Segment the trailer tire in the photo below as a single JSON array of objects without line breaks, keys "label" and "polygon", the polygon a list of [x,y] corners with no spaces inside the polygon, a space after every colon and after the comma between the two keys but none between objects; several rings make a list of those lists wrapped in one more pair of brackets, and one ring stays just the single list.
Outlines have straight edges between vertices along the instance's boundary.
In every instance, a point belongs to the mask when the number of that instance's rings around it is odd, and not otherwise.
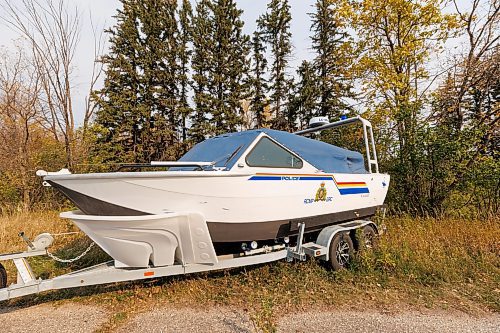
[{"label": "trailer tire", "polygon": [[373,249],[377,247],[378,239],[377,240],[378,234],[374,227],[370,225],[366,225],[366,226],[362,228],[362,230],[360,240],[358,240],[358,248],[360,251]]},{"label": "trailer tire", "polygon": [[354,249],[353,241],[347,232],[338,232],[333,238],[330,244],[329,253],[329,262],[331,266],[334,271],[345,269],[349,266],[350,261],[353,257]]},{"label": "trailer tire", "polygon": [[7,285],[7,273],[3,265],[0,262],[0,289],[2,289],[6,287]]}]

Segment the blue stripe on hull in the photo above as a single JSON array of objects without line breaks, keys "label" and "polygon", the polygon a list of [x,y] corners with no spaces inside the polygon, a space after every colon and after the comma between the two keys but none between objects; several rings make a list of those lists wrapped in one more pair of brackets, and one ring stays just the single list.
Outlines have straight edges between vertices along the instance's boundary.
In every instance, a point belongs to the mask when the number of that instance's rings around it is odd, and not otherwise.
[{"label": "blue stripe on hull", "polygon": [[339,191],[341,195],[352,194],[356,194],[369,193],[369,192],[368,188],[348,188],[346,189],[339,189]]},{"label": "blue stripe on hull", "polygon": [[253,176],[248,180],[281,180],[281,176]]}]

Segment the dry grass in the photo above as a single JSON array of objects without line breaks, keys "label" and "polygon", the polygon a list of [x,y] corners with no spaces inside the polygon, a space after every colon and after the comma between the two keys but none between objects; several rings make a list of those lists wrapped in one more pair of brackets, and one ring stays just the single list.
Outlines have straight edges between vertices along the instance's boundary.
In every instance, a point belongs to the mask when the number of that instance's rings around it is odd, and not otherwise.
[{"label": "dry grass", "polygon": [[[0,253],[4,253],[24,251],[27,249],[27,245],[18,234],[23,231],[28,238],[32,241],[39,233],[48,232],[54,235],[55,240],[51,248],[52,253],[64,258],[71,258],[82,252],[90,243],[89,239],[69,220],[59,218],[59,212],[51,211],[45,211],[43,212],[32,212],[28,213],[18,212],[8,215],[0,216]],[[33,257],[28,259],[33,269],[35,274],[44,278],[52,277],[59,274],[64,273],[74,268],[78,268],[91,265],[106,257],[99,249],[93,249],[89,255],[80,262],[71,265],[67,264],[59,264],[46,257]],[[8,280],[12,282],[16,280],[16,270],[11,262],[3,263],[7,270],[8,274]],[[77,234],[65,234],[77,232]]]},{"label": "dry grass", "polygon": [[76,229],[71,222],[60,219],[57,212],[50,211],[46,212],[40,212],[24,213],[18,212],[10,215],[0,216],[0,252],[8,252],[25,250],[26,245],[18,235],[18,232],[23,231],[32,239],[37,235],[43,232],[60,233],[75,231]]},{"label": "dry grass", "polygon": [[[106,331],[124,323],[123,317],[130,318],[136,313],[167,303],[179,306],[231,305],[247,309],[256,326],[265,331],[274,331],[275,318],[284,311],[309,307],[340,307],[398,309],[402,307],[425,307],[460,310],[469,312],[500,311],[500,220],[468,221],[453,219],[434,219],[390,218],[385,221],[387,233],[381,237],[377,250],[358,255],[350,270],[334,273],[314,261],[291,264],[280,262],[259,266],[205,274],[200,274],[70,290],[25,298],[15,304],[44,302],[48,300],[81,299],[107,305],[115,314],[102,331]],[[57,233],[75,230],[68,222],[58,219],[55,213],[35,213],[0,218],[0,251],[22,250],[23,246],[17,235],[17,230],[24,230],[31,236],[43,231]],[[60,256],[71,256],[84,248],[87,243],[85,238],[69,237],[58,242]],[[39,275],[45,268],[57,273],[78,267],[58,266],[44,261],[33,262]],[[106,259],[102,252],[96,251],[80,266],[89,265]]]}]

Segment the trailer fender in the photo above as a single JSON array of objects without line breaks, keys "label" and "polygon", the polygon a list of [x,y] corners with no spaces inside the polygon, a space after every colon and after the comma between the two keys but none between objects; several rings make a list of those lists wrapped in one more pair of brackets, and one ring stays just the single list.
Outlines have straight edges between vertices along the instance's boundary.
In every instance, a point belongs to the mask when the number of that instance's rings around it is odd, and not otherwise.
[{"label": "trailer fender", "polygon": [[[365,220],[356,220],[339,224],[333,225],[323,228],[319,234],[315,243],[328,249],[330,248],[330,245],[335,235],[340,232],[353,231],[357,229],[362,228],[369,225],[375,228],[376,232],[379,232],[376,224],[371,221]],[[327,251],[325,255],[321,256],[320,259],[327,261],[329,260],[329,251]]]}]

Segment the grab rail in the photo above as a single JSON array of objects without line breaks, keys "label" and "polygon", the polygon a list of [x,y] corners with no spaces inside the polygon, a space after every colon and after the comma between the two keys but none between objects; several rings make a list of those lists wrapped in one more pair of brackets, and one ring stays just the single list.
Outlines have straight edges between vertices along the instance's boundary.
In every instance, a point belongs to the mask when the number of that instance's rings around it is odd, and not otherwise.
[{"label": "grab rail", "polygon": [[127,168],[146,168],[167,167],[196,167],[202,170],[204,166],[213,166],[215,162],[198,162],[168,161],[153,161],[149,163],[138,163],[124,164],[119,167],[117,171]]},{"label": "grab rail", "polygon": [[372,173],[372,166],[376,167],[375,168],[375,173],[379,173],[378,161],[377,156],[373,132],[371,123],[365,119],[360,116],[356,116],[320,126],[299,131],[293,133],[299,135],[303,135],[313,133],[320,132],[324,130],[349,125],[357,122],[361,122],[363,126],[363,135],[365,143],[366,155],[368,162],[368,168],[370,173]]}]

